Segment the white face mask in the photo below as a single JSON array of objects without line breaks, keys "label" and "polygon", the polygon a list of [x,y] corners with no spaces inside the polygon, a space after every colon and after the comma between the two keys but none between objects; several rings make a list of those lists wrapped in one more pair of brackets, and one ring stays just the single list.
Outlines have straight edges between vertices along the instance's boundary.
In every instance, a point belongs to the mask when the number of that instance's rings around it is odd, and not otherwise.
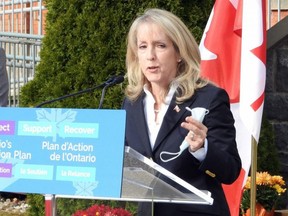
[{"label": "white face mask", "polygon": [[205,115],[209,113],[209,110],[205,108],[201,107],[198,107],[191,109],[188,107],[186,107],[187,110],[191,112],[191,116],[196,120],[202,123],[203,119],[204,119]]},{"label": "white face mask", "polygon": [[[167,162],[175,159],[180,156],[183,151],[187,148],[189,147],[189,146],[188,142],[184,139],[179,148],[180,148],[178,152],[174,153],[165,151],[163,151],[160,153],[160,157],[163,162]],[[186,111],[187,110],[191,112],[191,116],[196,120],[202,123],[203,120],[206,114],[207,115],[209,112],[209,110],[205,108],[201,107],[198,107],[191,109],[188,107],[186,107]],[[162,155],[169,155],[174,156],[168,159],[163,159]]]}]

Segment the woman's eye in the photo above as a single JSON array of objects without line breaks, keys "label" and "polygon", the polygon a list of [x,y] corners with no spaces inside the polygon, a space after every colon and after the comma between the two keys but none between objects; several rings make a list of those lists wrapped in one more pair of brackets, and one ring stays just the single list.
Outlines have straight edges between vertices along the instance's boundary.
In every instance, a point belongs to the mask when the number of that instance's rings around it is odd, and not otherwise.
[{"label": "woman's eye", "polygon": [[140,49],[144,49],[148,46],[144,45],[139,45],[138,48]]},{"label": "woman's eye", "polygon": [[160,48],[165,48],[167,46],[164,44],[158,44],[157,46]]}]

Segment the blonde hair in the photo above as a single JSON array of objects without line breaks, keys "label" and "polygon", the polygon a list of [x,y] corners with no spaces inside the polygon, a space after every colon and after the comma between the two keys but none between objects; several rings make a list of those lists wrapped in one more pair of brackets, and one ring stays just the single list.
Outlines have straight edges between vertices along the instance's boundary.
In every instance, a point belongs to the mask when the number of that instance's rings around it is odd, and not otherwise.
[{"label": "blonde hair", "polygon": [[183,22],[176,16],[170,12],[159,9],[149,9],[142,15],[135,19],[130,28],[127,39],[126,67],[127,71],[128,84],[125,91],[127,97],[134,102],[142,93],[144,84],[148,83],[141,71],[138,61],[137,52],[137,30],[142,23],[148,22],[152,22],[162,28],[163,30],[173,43],[176,51],[178,52],[181,57],[181,62],[179,63],[176,77],[173,82],[178,84],[178,89],[176,99],[178,103],[185,101],[193,95],[196,89],[205,86],[209,81],[200,78],[200,52],[197,44],[192,34]]}]

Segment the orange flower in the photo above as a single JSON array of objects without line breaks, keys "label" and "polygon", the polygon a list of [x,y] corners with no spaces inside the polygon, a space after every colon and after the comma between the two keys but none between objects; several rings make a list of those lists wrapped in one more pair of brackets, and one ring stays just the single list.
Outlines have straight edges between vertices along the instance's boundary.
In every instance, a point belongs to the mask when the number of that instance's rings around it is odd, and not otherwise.
[{"label": "orange flower", "polygon": [[[265,207],[265,209],[270,210],[271,210],[277,201],[280,195],[282,195],[286,190],[285,185],[285,181],[284,181],[282,176],[276,175],[272,176],[267,172],[257,172],[256,175],[256,201]],[[244,187],[244,188],[241,205],[241,209],[244,210],[248,209],[250,206],[250,199],[251,181],[251,177],[249,176]]]}]

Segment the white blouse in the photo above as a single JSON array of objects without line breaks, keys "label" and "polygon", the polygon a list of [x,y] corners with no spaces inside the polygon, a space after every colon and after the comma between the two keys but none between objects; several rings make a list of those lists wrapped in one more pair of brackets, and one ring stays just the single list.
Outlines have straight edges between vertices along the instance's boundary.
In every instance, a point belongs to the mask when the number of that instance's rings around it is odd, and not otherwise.
[{"label": "white blouse", "polygon": [[165,114],[166,113],[173,96],[177,88],[177,85],[172,85],[165,99],[165,102],[160,105],[160,109],[157,113],[157,118],[155,122],[155,117],[154,106],[155,102],[154,98],[152,94],[148,89],[147,85],[144,85],[144,91],[146,94],[146,96],[144,100],[144,110],[147,121],[148,127],[148,131],[150,140],[151,148],[153,149],[157,136],[164,118]]}]

